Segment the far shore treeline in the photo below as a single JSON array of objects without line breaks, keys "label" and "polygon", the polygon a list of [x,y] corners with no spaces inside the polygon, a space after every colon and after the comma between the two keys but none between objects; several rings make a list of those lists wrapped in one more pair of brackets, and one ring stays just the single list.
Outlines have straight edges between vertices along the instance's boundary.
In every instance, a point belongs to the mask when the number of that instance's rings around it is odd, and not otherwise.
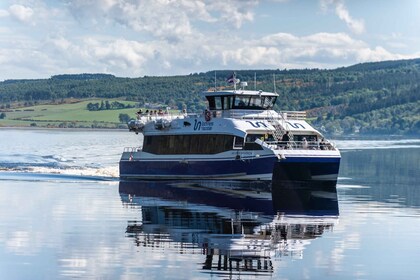
[{"label": "far shore treeline", "polygon": [[[420,135],[420,59],[413,59],[359,64],[331,70],[312,69],[294,70],[245,70],[235,71],[237,78],[248,83],[247,89],[269,91],[274,91],[274,80],[276,92],[280,94],[275,110],[292,110],[307,111],[309,120],[317,128],[326,134],[345,135],[408,135],[415,136]],[[122,78],[107,74],[70,74],[53,76],[49,79],[11,80],[0,82],[0,126],[7,126],[11,124],[14,110],[30,110],[31,106],[51,104],[58,106],[74,102],[88,102],[82,106],[86,112],[95,113],[96,103],[106,102],[110,105],[125,104],[119,108],[125,114],[134,114],[135,108],[145,108],[150,104],[158,104],[177,110],[186,108],[188,112],[200,112],[206,108],[205,98],[199,93],[215,88],[232,88],[225,82],[226,78],[232,74],[233,70],[224,70],[178,76],[147,76],[136,78]],[[21,114],[18,120],[29,120],[32,126],[36,125],[36,114],[30,120]],[[117,124],[122,120],[121,116],[114,117]],[[101,123],[102,119],[94,119],[95,123]],[[4,123],[9,119],[10,123]]]}]

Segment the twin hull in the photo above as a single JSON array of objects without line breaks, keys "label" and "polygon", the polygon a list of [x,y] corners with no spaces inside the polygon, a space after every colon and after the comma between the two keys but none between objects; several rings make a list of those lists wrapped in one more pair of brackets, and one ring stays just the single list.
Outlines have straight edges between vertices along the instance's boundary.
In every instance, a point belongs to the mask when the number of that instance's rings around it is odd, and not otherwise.
[{"label": "twin hull", "polygon": [[287,152],[284,149],[282,155],[273,151],[256,154],[252,151],[243,153],[233,151],[210,156],[206,155],[179,155],[173,156],[153,155],[139,151],[140,152],[124,152],[120,162],[120,177],[123,179],[155,179],[163,180],[182,179],[209,179],[232,180],[248,180],[252,181],[256,180],[267,181],[275,180],[292,181],[330,181],[335,184],[337,179],[340,161],[340,154],[336,151],[314,151],[309,154],[307,152],[291,151]]}]

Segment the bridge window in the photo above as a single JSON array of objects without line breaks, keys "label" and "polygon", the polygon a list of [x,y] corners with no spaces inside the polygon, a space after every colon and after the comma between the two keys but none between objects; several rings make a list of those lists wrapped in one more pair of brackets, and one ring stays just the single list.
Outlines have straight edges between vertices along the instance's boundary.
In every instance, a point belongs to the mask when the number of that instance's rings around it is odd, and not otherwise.
[{"label": "bridge window", "polygon": [[223,97],[222,102],[223,108],[224,110],[228,110],[231,109],[231,101],[232,97],[230,96],[223,96],[222,99]]},{"label": "bridge window", "polygon": [[246,95],[242,96],[236,95],[234,99],[233,109],[247,109],[256,110],[271,109],[274,105],[276,100],[276,96],[268,96],[252,95],[248,96]]},{"label": "bridge window", "polygon": [[217,110],[221,110],[222,108],[222,97],[218,96],[219,97],[215,97],[215,109]]},{"label": "bridge window", "polygon": [[207,96],[209,107],[210,110],[228,110],[232,108],[232,97],[230,96]]}]

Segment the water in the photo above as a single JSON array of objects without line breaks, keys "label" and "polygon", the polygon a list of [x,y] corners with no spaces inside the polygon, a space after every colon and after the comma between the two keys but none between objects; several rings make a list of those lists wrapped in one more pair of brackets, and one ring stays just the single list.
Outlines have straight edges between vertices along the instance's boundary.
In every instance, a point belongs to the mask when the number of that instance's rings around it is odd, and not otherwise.
[{"label": "water", "polygon": [[135,185],[118,181],[118,160],[123,147],[136,145],[139,136],[122,131],[73,131],[0,129],[0,279],[60,279],[77,278],[100,279],[347,279],[419,279],[418,263],[420,256],[420,140],[372,141],[336,141],[343,153],[338,185],[335,190],[317,189],[285,190],[278,204],[289,207],[278,215],[254,208],[252,212],[235,210],[239,197],[250,207],[264,205],[264,193],[254,195],[213,193],[209,195],[197,195],[197,185],[184,182],[170,182]]}]

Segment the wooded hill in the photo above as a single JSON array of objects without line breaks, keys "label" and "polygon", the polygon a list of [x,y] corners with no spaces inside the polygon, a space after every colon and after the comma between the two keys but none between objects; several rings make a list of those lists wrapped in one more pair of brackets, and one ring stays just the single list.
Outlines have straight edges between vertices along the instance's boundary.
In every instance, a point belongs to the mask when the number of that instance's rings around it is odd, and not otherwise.
[{"label": "wooded hill", "polygon": [[[327,134],[349,134],[420,135],[420,59],[414,59],[360,64],[331,70],[310,69],[298,70],[246,70],[236,71],[237,78],[248,83],[248,89],[274,91],[274,78],[276,91],[280,94],[276,110],[306,110],[314,126]],[[137,102],[141,104],[152,103],[165,104],[170,107],[181,109],[186,108],[190,113],[205,110],[205,99],[200,93],[205,90],[213,89],[215,85],[215,70],[204,73],[195,73],[183,76],[124,78],[106,74],[57,75],[47,79],[25,80],[7,80],[0,83],[0,111],[11,107],[48,102],[56,102],[69,98],[118,98]],[[216,71],[216,87],[229,87],[224,80],[234,71]]]}]

